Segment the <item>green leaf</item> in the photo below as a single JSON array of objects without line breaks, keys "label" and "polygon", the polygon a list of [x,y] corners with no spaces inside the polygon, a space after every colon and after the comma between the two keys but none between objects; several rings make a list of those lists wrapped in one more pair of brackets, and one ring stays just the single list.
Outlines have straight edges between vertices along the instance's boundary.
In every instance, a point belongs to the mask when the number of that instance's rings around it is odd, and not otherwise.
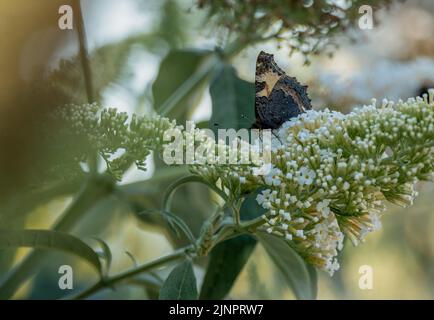
[{"label": "green leaf", "polygon": [[[54,231],[67,232],[79,223],[83,218],[96,204],[105,199],[114,192],[114,186],[112,178],[106,175],[94,176],[81,188],[79,193],[58,222],[53,227]],[[8,275],[1,285],[0,295],[0,299],[9,299],[18,288],[30,275],[34,274],[34,270],[46,261],[46,256],[47,252],[38,251],[31,253],[23,259],[17,267],[10,271]]]},{"label": "green leaf", "polygon": [[152,86],[152,90],[154,101],[154,107],[157,112],[168,116],[182,122],[187,118],[186,113],[196,104],[193,102],[198,102],[200,96],[197,92],[206,76],[211,71],[201,68],[207,58],[210,58],[210,51],[204,50],[194,50],[171,50],[161,63],[157,77]]},{"label": "green leaf", "polygon": [[185,223],[183,219],[168,211],[162,211],[150,209],[147,209],[137,214],[140,220],[143,216],[150,215],[156,215],[162,217],[166,222],[172,230],[178,237],[180,236],[178,230],[181,230],[183,233],[189,240],[191,244],[195,244],[196,240],[187,224]]},{"label": "green leaf", "polygon": [[[214,247],[211,252],[207,270],[200,293],[200,299],[208,300],[215,299],[224,299],[232,288],[238,276],[243,269],[254,249],[257,241],[252,236],[244,235],[221,242]],[[240,211],[241,219],[246,220],[254,219],[264,213],[265,209],[258,205],[255,199],[258,192],[254,192],[246,197],[241,207]]]},{"label": "green leaf", "polygon": [[148,299],[153,300],[158,300],[159,298],[159,293],[163,283],[160,279],[150,274],[144,274],[142,275],[131,279],[126,283],[136,285],[142,287],[146,293]]},{"label": "green leaf", "polygon": [[243,235],[238,237],[224,241],[218,244],[212,249],[208,266],[200,294],[200,299],[209,300],[213,300],[224,299],[230,291],[238,276],[244,267],[247,261],[254,249],[257,241],[249,235]]},{"label": "green leaf", "polygon": [[129,251],[125,251],[125,253],[131,260],[133,264],[133,267],[136,268],[137,268],[138,265],[137,260]]},{"label": "green leaf", "polygon": [[193,263],[189,260],[185,260],[173,269],[164,283],[161,289],[159,299],[162,300],[195,300],[198,296],[196,284],[196,279],[193,270]]},{"label": "green leaf", "polygon": [[[164,199],[167,194],[166,189],[172,188],[174,181],[190,173],[185,167],[165,167],[159,167],[154,176],[149,180],[138,182],[125,186],[120,186],[121,191],[125,194],[125,198],[134,214],[145,228],[151,228],[163,234],[171,243],[175,247],[185,246],[189,243],[187,238],[183,237],[176,237],[167,227],[167,221],[161,218],[161,215],[138,215],[148,208],[160,208]],[[211,201],[211,193],[208,186],[200,182],[183,186],[180,190],[177,189],[176,194],[170,197],[169,207],[176,208],[175,214],[184,221],[188,222],[188,226],[194,235],[198,234],[203,221],[213,204]],[[174,212],[173,210],[167,209],[166,211]]]},{"label": "green leaf", "polygon": [[169,211],[171,206],[171,202],[174,192],[181,186],[187,183],[194,182],[200,183],[205,185],[207,186],[219,195],[222,199],[227,200],[227,195],[222,191],[215,186],[216,185],[211,184],[205,180],[201,177],[196,175],[189,175],[191,176],[186,176],[179,179],[172,183],[167,189],[164,196],[163,203],[163,210],[165,211]]},{"label": "green leaf", "polygon": [[249,220],[254,219],[266,213],[266,209],[265,209],[257,203],[256,198],[259,193],[264,189],[260,188],[254,192],[251,193],[246,196],[241,206],[240,211],[240,216],[243,221],[245,220]]},{"label": "green leaf", "polygon": [[100,256],[106,261],[104,272],[105,275],[109,275],[107,274],[109,273],[112,261],[112,254],[110,248],[104,240],[97,238],[93,238],[100,244],[102,251]]},{"label": "green leaf", "polygon": [[313,298],[311,299],[316,299],[318,294],[318,278],[317,271],[315,267],[309,264],[306,264],[311,280],[311,290]]},{"label": "green leaf", "polygon": [[19,230],[15,231],[7,230],[0,230],[0,250],[19,247],[30,247],[38,249],[42,249],[59,250],[76,255],[84,259],[97,269],[100,274],[102,273],[102,267],[100,261],[96,252],[81,240],[69,234],[57,231],[47,230]]},{"label": "green leaf", "polygon": [[316,299],[317,292],[316,283],[316,274],[294,250],[290,246],[284,239],[264,233],[258,233],[257,238],[265,249],[276,266],[282,273],[289,286],[293,291],[297,299]]},{"label": "green leaf", "polygon": [[236,129],[245,128],[249,128],[253,123],[255,118],[254,109],[254,100],[255,92],[254,85],[237,77],[236,70],[231,66],[227,65],[223,65],[216,75],[211,84],[210,91],[212,102],[212,116],[209,122],[212,129],[227,128],[232,128]]}]

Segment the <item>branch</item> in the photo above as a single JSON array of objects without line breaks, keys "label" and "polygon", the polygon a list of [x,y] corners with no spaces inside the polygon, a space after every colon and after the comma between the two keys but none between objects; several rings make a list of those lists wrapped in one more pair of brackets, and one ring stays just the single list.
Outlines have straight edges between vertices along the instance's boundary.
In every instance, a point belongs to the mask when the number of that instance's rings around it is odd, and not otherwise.
[{"label": "branch", "polygon": [[170,262],[178,260],[187,256],[194,247],[191,244],[178,250],[168,255],[164,256],[140,266],[137,267],[119,274],[115,276],[102,279],[98,282],[92,286],[75,296],[70,298],[75,300],[79,299],[85,299],[99,291],[105,288],[111,287],[118,283],[126,280],[141,273],[147,272],[158,267],[160,267]]},{"label": "branch", "polygon": [[85,83],[87,98],[89,103],[93,103],[94,101],[93,88],[91,72],[88,56],[87,42],[85,29],[83,16],[81,8],[80,0],[77,0],[73,2],[74,11],[77,13],[77,22],[76,24],[78,32],[78,36],[80,52],[80,57],[82,65]]}]

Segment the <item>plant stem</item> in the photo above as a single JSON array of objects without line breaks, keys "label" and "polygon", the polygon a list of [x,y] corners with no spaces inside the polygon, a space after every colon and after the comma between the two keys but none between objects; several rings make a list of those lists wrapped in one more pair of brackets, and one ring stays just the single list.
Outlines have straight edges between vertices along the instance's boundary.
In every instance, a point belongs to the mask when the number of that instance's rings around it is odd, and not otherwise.
[{"label": "plant stem", "polygon": [[[99,176],[90,178],[65,213],[55,224],[51,229],[54,230],[68,232],[80,221],[88,210],[98,201],[113,191],[113,185],[112,180],[105,176]],[[39,265],[43,263],[47,255],[47,252],[34,250],[25,257],[22,261],[10,274],[0,286],[0,300],[6,299],[10,299],[23,282],[29,278],[37,269]]]},{"label": "plant stem", "polygon": [[204,79],[208,76],[218,63],[218,58],[215,54],[211,54],[203,63],[198,69],[198,70],[191,75],[163,104],[158,111],[158,113],[164,116],[168,115],[171,110],[186,96]]},{"label": "plant stem", "polygon": [[261,216],[254,219],[241,223],[241,224],[240,228],[246,232],[252,232],[256,231],[256,228],[262,225],[266,222],[264,218]]},{"label": "plant stem", "polygon": [[80,57],[83,70],[84,79],[88,103],[93,103],[94,101],[93,88],[91,72],[90,63],[89,64],[88,53],[86,35],[83,16],[81,7],[80,0],[75,0],[73,3],[74,10],[77,14],[76,23],[77,28],[77,32],[79,43]]},{"label": "plant stem", "polygon": [[101,280],[95,284],[72,298],[73,299],[84,299],[90,296],[104,288],[110,287],[118,283],[128,279],[132,277],[141,273],[147,272],[153,269],[157,268],[166,264],[180,259],[186,257],[189,252],[194,248],[191,244],[178,250],[168,255],[164,256],[140,266],[137,267],[119,274],[115,276],[106,278]]},{"label": "plant stem", "polygon": [[241,206],[241,202],[239,200],[238,203],[234,204],[232,204],[232,208],[234,216],[234,221],[236,226],[239,227],[241,223],[240,210]]},{"label": "plant stem", "polygon": [[122,191],[125,194],[129,196],[139,195],[137,194],[143,195],[144,191],[150,188],[155,188],[155,185],[161,182],[167,181],[171,179],[178,178],[181,176],[184,176],[190,172],[184,166],[177,166],[175,167],[168,167],[162,168],[155,172],[153,176],[147,180],[136,182],[126,184],[118,186],[118,190]]},{"label": "plant stem", "polygon": [[[80,0],[76,0],[72,2],[74,12],[77,12],[76,17],[77,35],[79,43],[79,49],[80,59],[83,71],[84,80],[86,92],[87,100],[89,104],[95,102],[94,90],[93,86],[91,66],[90,64],[87,44],[87,40],[82,9],[81,5]],[[90,154],[88,161],[91,172],[96,173],[98,169],[98,153],[95,151]]]},{"label": "plant stem", "polygon": [[228,198],[226,194],[221,190],[214,185],[208,182],[201,177],[197,175],[189,175],[180,178],[174,182],[166,189],[163,201],[163,207],[162,209],[166,211],[170,211],[170,201],[172,197],[174,192],[181,186],[186,183],[191,182],[195,182],[203,184],[207,186],[212,190],[218,194],[222,199],[228,202]]},{"label": "plant stem", "polygon": [[[215,53],[212,53],[186,81],[163,103],[157,112],[164,116],[168,115],[170,111],[200,83],[204,79],[211,74],[211,72],[215,69],[222,57]],[[232,58],[246,47],[246,43],[236,40],[228,45],[223,52],[224,57],[228,59]]]}]

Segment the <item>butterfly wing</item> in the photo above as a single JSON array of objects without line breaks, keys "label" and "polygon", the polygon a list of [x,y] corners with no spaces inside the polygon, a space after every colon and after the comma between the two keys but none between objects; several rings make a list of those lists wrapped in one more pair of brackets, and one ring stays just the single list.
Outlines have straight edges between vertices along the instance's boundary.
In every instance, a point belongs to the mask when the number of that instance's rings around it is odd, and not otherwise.
[{"label": "butterfly wing", "polygon": [[307,86],[302,85],[293,77],[287,76],[283,70],[278,67],[274,60],[273,55],[261,51],[257,59],[255,79],[255,111],[256,121],[253,126],[254,128],[269,129],[275,129],[279,127],[286,121],[312,108],[307,92]]}]

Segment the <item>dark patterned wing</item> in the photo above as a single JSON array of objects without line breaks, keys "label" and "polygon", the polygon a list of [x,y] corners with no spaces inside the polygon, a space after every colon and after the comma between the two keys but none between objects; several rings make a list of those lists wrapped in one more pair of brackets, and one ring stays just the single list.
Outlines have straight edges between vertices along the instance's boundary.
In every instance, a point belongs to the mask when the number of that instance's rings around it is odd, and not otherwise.
[{"label": "dark patterned wing", "polygon": [[287,76],[283,70],[278,67],[274,60],[273,55],[261,51],[257,59],[255,81],[255,111],[256,121],[252,127],[263,129],[276,129],[291,118],[295,117],[300,114],[312,108],[307,92],[307,86],[302,85],[293,77]]}]

